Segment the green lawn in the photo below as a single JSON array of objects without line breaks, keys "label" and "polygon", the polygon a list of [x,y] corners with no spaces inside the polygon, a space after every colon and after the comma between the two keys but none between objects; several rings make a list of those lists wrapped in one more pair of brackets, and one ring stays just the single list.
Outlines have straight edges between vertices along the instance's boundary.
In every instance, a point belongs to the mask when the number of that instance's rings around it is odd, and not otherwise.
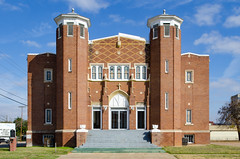
[{"label": "green lawn", "polygon": [[240,159],[240,147],[229,146],[211,145],[207,145],[205,146],[195,146],[177,147],[165,147],[164,150],[169,153],[174,155],[176,158],[181,159]]},{"label": "green lawn", "polygon": [[18,158],[25,159],[53,159],[57,158],[61,155],[67,154],[69,152],[73,150],[73,148],[65,147],[58,147],[57,150],[56,154],[55,152],[55,148],[41,147],[18,147],[16,151],[12,152],[9,151],[9,148],[0,148],[0,159],[20,159]]}]

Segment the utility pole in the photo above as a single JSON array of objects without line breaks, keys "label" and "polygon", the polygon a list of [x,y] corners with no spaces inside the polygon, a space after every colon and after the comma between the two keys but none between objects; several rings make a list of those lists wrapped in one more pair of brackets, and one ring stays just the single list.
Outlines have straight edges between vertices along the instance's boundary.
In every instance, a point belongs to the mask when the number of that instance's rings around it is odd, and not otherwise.
[{"label": "utility pole", "polygon": [[22,141],[22,127],[23,113],[23,108],[27,106],[19,106],[20,109],[21,107],[21,123],[20,136],[20,141]]}]

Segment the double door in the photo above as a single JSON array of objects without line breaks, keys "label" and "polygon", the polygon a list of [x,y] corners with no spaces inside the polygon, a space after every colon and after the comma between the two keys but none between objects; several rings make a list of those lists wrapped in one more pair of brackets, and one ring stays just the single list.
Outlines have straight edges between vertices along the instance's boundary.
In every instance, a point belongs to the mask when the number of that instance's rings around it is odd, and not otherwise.
[{"label": "double door", "polygon": [[127,129],[128,127],[128,113],[127,109],[112,109],[111,112],[111,129]]}]

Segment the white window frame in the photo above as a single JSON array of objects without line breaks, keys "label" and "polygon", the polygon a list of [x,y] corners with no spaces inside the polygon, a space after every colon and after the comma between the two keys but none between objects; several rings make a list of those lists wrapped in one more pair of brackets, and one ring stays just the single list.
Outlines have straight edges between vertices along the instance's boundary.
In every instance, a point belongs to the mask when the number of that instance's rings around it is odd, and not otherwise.
[{"label": "white window frame", "polygon": [[[96,64],[92,63],[94,64],[90,64],[91,74],[90,72],[91,76],[91,80],[96,81],[102,81],[103,79],[103,74],[104,70],[103,72],[104,68],[104,64],[98,64],[100,63]],[[92,76],[93,71],[92,70],[95,65],[96,69],[96,79],[93,79]],[[102,67],[102,73],[101,78],[99,78],[99,67]]]},{"label": "white window frame", "polygon": [[[44,82],[52,82],[53,80],[53,69],[51,68],[45,68],[44,71]],[[48,77],[47,78],[48,74],[47,76],[48,72],[50,72],[51,79],[47,79]]]},{"label": "white window frame", "polygon": [[68,92],[68,108],[69,110],[72,109],[72,92]]},{"label": "white window frame", "polygon": [[[170,23],[163,23],[164,29],[164,37],[170,37]],[[169,25],[169,35],[166,35],[165,29],[166,25]]]},{"label": "white window frame", "polygon": [[[159,25],[158,24],[154,24],[153,27],[153,39],[157,39],[158,37],[158,29]],[[157,32],[157,35],[155,37],[155,32]]]},{"label": "white window frame", "polygon": [[[46,109],[45,110],[45,124],[52,124],[52,109],[48,108]],[[48,117],[47,119],[47,112],[50,111],[50,119],[49,120],[51,121],[47,121]]]},{"label": "white window frame", "polygon": [[176,35],[175,36],[178,40],[179,38],[179,29],[178,25],[175,25]]},{"label": "white window frame", "polygon": [[[192,110],[191,109],[187,109],[186,112],[186,124],[192,124]],[[190,112],[190,121],[188,121],[188,112]]]},{"label": "white window frame", "polygon": [[[95,130],[101,130],[102,128],[102,110],[101,106],[96,106],[92,107],[92,129]],[[94,128],[93,117],[94,111],[100,111],[100,128],[98,129]]]},{"label": "white window frame", "polygon": [[70,57],[68,60],[68,72],[72,72],[72,59]]},{"label": "white window frame", "polygon": [[[184,138],[187,138],[188,139],[188,143],[190,143],[190,144],[195,142],[195,135],[193,134],[186,134],[185,133]],[[190,142],[189,140],[190,136],[192,137],[193,141]]]},{"label": "white window frame", "polygon": [[[139,107],[140,106],[136,107],[136,129],[139,130],[146,130],[146,106],[141,106]],[[138,129],[138,111],[144,111],[144,129]]]},{"label": "white window frame", "polygon": [[[185,83],[194,83],[194,70],[185,70]],[[189,82],[187,75],[188,77],[188,73],[191,72],[191,79]]]},{"label": "white window frame", "polygon": [[[74,33],[73,34],[74,30],[73,32],[73,27],[74,23],[72,22],[67,22],[67,36],[68,36],[72,37]],[[69,27],[71,23],[72,25],[72,34],[69,34]]]},{"label": "white window frame", "polygon": [[[80,34],[80,38],[83,38],[84,40],[85,36],[85,28],[83,24],[79,23],[79,28],[80,32],[79,30]],[[84,29],[82,30],[83,32],[83,36],[81,36],[81,29]]]},{"label": "white window frame", "polygon": [[167,92],[165,92],[165,110],[168,110],[169,108],[169,93]]},{"label": "white window frame", "polygon": [[[140,81],[146,81],[147,80],[147,76],[148,68],[147,64],[134,64],[135,66],[135,80]],[[140,79],[137,79],[137,69],[138,65],[140,68]],[[147,68],[146,69],[146,71],[145,80],[143,77],[143,67]]]},{"label": "white window frame", "polygon": [[[109,80],[114,81],[127,81],[129,80],[130,68],[130,64],[109,64],[108,66],[108,70]],[[125,80],[124,71],[125,66],[129,67],[128,68],[128,78],[126,79]],[[113,67],[114,69],[114,79],[111,79],[111,73],[110,68]],[[118,67],[122,68],[121,69],[121,78],[118,78],[118,74],[117,70],[118,72]]]},{"label": "white window frame", "polygon": [[46,134],[42,135],[43,139],[42,138],[43,141],[43,145],[44,143],[44,138],[53,138],[54,140],[54,135],[50,134]]},{"label": "white window frame", "polygon": [[165,60],[165,73],[169,73],[169,61],[167,60]]}]

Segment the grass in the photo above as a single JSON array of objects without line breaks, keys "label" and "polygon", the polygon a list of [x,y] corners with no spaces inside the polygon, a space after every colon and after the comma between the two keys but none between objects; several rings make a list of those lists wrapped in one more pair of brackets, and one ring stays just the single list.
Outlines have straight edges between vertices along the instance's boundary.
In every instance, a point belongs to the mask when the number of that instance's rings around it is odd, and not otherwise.
[{"label": "grass", "polygon": [[212,145],[207,145],[205,146],[195,146],[177,147],[165,147],[164,150],[169,153],[174,155],[176,158],[181,159],[239,159],[240,157],[240,148],[238,147],[230,146]]},{"label": "grass", "polygon": [[18,147],[16,151],[12,152],[9,151],[9,148],[0,148],[0,159],[20,159],[18,158],[25,159],[55,159],[62,155],[66,154],[73,150],[73,148],[65,147],[57,147],[57,151],[55,154],[55,148],[43,147]]}]

